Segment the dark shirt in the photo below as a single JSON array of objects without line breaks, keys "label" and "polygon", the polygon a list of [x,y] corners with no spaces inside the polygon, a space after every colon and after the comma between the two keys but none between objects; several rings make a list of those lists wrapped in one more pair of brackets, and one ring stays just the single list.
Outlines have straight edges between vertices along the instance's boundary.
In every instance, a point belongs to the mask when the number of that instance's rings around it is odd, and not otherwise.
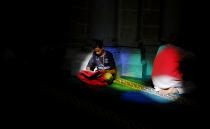
[{"label": "dark shirt", "polygon": [[115,69],[116,65],[115,67],[115,63],[112,53],[111,53],[108,51],[106,51],[106,54],[102,57],[97,56],[94,52],[88,63],[87,67],[90,67],[92,71],[96,66],[97,70],[104,70],[102,69],[107,70]]}]

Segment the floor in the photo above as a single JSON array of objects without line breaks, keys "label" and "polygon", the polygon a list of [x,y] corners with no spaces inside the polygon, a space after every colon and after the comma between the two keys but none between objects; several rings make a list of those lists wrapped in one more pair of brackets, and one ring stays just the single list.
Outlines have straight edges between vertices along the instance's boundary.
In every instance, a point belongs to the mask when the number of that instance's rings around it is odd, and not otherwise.
[{"label": "floor", "polygon": [[[148,99],[145,95],[137,94],[138,91],[131,88],[121,86],[117,84],[113,84],[109,87],[106,88],[90,89],[83,87],[80,81],[76,77],[72,77],[65,80],[61,83],[45,84],[40,85],[40,100],[38,105],[39,109],[39,113],[43,122],[46,119],[52,119],[52,122],[58,123],[60,120],[64,123],[70,126],[76,125],[79,128],[85,124],[88,127],[92,127],[94,128],[100,126],[99,128],[107,128],[112,127],[132,129],[135,128],[146,128],[144,129],[157,128],[176,128],[187,127],[191,125],[196,126],[203,125],[194,118],[198,115],[201,120],[203,112],[198,104],[188,105],[181,105],[171,102],[166,103],[162,103],[158,101],[152,101]],[[127,78],[123,78],[128,80],[143,83],[148,81],[146,80],[140,80],[133,78]],[[137,101],[131,101],[133,100],[139,100]],[[129,99],[127,98],[132,97]]]}]

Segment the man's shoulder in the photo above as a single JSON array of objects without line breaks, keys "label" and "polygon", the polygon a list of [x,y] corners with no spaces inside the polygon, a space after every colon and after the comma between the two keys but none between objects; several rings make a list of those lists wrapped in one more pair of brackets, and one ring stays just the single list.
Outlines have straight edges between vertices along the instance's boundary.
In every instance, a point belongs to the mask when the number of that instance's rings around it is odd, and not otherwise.
[{"label": "man's shoulder", "polygon": [[95,52],[92,52],[92,57],[96,57],[96,56]]},{"label": "man's shoulder", "polygon": [[112,56],[112,53],[106,50],[106,54],[109,56]]}]

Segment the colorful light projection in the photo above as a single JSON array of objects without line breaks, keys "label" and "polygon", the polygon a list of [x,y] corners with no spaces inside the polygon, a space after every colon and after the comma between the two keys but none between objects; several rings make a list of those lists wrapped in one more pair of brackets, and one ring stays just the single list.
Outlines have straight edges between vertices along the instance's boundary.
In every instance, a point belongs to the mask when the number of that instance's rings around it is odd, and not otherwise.
[{"label": "colorful light projection", "polygon": [[[131,49],[123,48],[105,47],[105,51],[106,50],[110,51],[113,55],[116,63],[118,73],[118,77],[122,77],[125,76],[130,77],[137,78],[137,82],[136,80],[137,84],[139,81],[138,79],[142,78],[142,73],[143,69],[142,64],[140,50],[134,50],[134,51]],[[115,83],[114,83],[108,87],[114,90],[120,91],[120,98],[126,101],[128,101],[138,103],[152,104],[163,103],[172,103],[173,101],[160,96],[154,94],[130,87],[123,85]],[[91,52],[87,54],[85,59],[82,63],[80,70],[84,70],[92,54],[92,52]],[[135,79],[131,80],[135,82]]]},{"label": "colorful light projection", "polygon": [[112,90],[116,90],[120,91],[120,98],[123,100],[136,103],[149,104],[166,103],[172,103],[173,101],[164,98],[150,93],[135,89],[115,83],[111,85],[110,84],[110,88],[114,89]]},{"label": "colorful light projection", "polygon": [[121,94],[121,99],[128,101],[139,103],[147,104],[151,104],[164,103],[172,103],[172,101],[158,96],[145,92],[141,91],[137,91],[139,92],[126,92]]},{"label": "colorful light projection", "polygon": [[[141,56],[141,52],[140,49],[133,48],[117,47],[105,47],[105,50],[107,50],[111,52],[112,53],[115,60],[116,65],[118,74],[118,76],[124,76],[138,78],[144,78],[143,75],[144,74],[148,76],[149,77],[151,76],[152,66],[153,61],[150,61],[142,60]],[[82,55],[83,60],[80,67],[79,71],[84,70],[85,70],[89,60],[91,56],[93,51],[92,52],[86,53]],[[148,69],[149,66],[149,71]]]},{"label": "colorful light projection", "polygon": [[152,88],[144,85],[142,82],[138,80],[134,81],[133,80],[131,81],[124,79],[120,78],[117,78],[111,86],[110,84],[110,87],[116,90],[122,91],[120,95],[121,99],[132,102],[151,104],[164,103],[171,103],[175,101],[175,100],[179,98],[179,95],[162,95],[157,92]]},{"label": "colorful light projection", "polygon": [[118,48],[110,47],[105,47],[105,49],[109,51],[113,54],[116,64],[116,65],[118,72],[119,76],[125,76],[138,78],[142,78],[142,68],[141,57],[141,53],[140,49],[133,48],[117,47]]}]

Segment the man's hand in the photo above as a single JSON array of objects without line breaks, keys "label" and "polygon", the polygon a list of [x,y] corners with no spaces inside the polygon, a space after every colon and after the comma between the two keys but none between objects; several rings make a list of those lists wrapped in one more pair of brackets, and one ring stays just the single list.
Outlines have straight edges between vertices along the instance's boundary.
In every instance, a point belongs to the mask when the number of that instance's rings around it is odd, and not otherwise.
[{"label": "man's hand", "polygon": [[173,94],[178,93],[180,92],[176,89],[178,88],[171,87],[171,88],[164,90],[160,90],[159,93],[162,94],[166,95],[167,94]]},{"label": "man's hand", "polygon": [[86,67],[86,69],[87,71],[91,71],[90,67]]}]

